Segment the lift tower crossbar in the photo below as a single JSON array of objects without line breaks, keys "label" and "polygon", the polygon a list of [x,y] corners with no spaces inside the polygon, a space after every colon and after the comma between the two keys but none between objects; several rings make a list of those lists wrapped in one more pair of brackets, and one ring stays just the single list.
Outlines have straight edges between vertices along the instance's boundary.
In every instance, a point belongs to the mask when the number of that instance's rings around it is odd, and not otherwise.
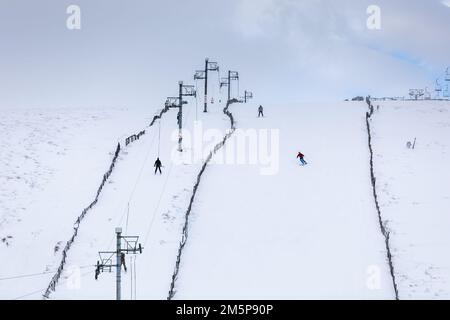
[{"label": "lift tower crossbar", "polygon": [[[125,261],[125,254],[142,254],[143,248],[139,242],[139,236],[122,236],[122,228],[119,227],[115,229],[116,235],[116,251],[102,251],[98,253],[100,258],[97,262],[95,273],[95,278],[97,281],[99,274],[106,271],[111,272],[115,267],[116,271],[116,300],[121,300],[121,268],[123,264],[126,270]],[[116,262],[114,265],[114,255],[116,258]]]},{"label": "lift tower crossbar", "polygon": [[245,90],[244,93],[244,102],[247,103],[247,99],[248,100],[253,98],[253,93],[249,91]]},{"label": "lift tower crossbar", "polygon": [[205,60],[205,65],[204,70],[199,70],[195,72],[194,76],[194,80],[204,80],[204,108],[203,112],[207,112],[207,108],[208,98],[207,96],[208,92],[208,71],[215,71],[219,72],[219,67],[217,62],[211,62],[207,57]]},{"label": "lift tower crossbar", "polygon": [[183,97],[186,96],[191,96],[196,97],[196,93],[195,86],[193,85],[185,85],[184,86],[183,81],[179,81],[179,88],[178,105],[179,111],[177,116],[179,132],[178,145],[178,151],[181,152],[183,151],[182,146],[182,110],[183,110],[182,106],[188,102],[184,101],[183,102]]}]

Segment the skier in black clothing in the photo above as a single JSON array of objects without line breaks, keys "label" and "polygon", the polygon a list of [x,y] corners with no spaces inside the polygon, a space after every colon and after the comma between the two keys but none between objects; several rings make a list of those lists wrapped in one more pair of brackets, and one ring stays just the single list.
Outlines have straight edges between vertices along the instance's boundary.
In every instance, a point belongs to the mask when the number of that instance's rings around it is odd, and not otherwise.
[{"label": "skier in black clothing", "polygon": [[260,116],[264,117],[263,110],[263,108],[261,104],[258,109],[258,117],[260,117]]},{"label": "skier in black clothing", "polygon": [[162,166],[162,164],[159,158],[159,156],[156,160],[154,165],[155,169],[155,175],[159,169],[160,174],[162,174],[161,168]]},{"label": "skier in black clothing", "polygon": [[125,272],[127,272],[127,268],[125,262],[125,253],[122,252],[121,255],[121,266],[123,265]]}]

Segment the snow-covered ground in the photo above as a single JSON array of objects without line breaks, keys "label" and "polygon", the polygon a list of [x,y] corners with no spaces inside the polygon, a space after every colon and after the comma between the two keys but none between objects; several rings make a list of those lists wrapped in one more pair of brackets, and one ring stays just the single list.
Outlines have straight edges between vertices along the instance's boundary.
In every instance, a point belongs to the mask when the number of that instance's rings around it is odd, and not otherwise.
[{"label": "snow-covered ground", "polygon": [[[256,104],[251,103],[231,105],[238,129],[227,143],[223,153],[217,153],[203,175],[190,217],[189,238],[183,252],[174,298],[275,298],[332,298],[393,299],[394,294],[370,183],[369,160],[365,122],[366,104],[357,102],[265,106],[265,118],[257,118]],[[156,110],[103,109],[1,110],[0,207],[0,299],[40,299],[61,259],[60,250],[72,234],[74,220],[93,199],[117,143],[129,134],[138,132],[148,124]],[[98,251],[114,250],[114,228],[121,225],[124,235],[138,235],[144,248],[143,254],[125,258],[129,272],[123,273],[123,299],[165,299],[168,295],[186,210],[202,160],[229,127],[229,119],[222,113],[223,103],[210,105],[210,113],[195,112],[195,102],[191,101],[184,111],[185,151],[182,159],[176,151],[176,110],[171,110],[140,139],[124,149],[98,203],[82,222],[76,240],[69,252],[65,271],[51,299],[115,299],[115,273],[102,273],[96,282],[94,278],[94,265],[98,259]],[[400,298],[450,298],[450,262],[445,250],[450,244],[447,234],[450,182],[448,143],[450,136],[450,104],[445,102],[381,102],[372,119],[375,170],[382,214],[391,233],[391,245]],[[162,175],[154,175],[153,163],[159,153],[164,166]],[[261,153],[248,164],[253,140],[260,143],[255,150]],[[306,155],[307,166],[299,166],[295,156],[299,150]],[[406,141],[413,141],[415,136],[417,140],[414,150],[406,148]],[[189,156],[193,151],[204,153],[193,161]],[[243,146],[247,152],[235,154],[233,150]],[[266,150],[266,139],[270,140],[270,148]]]},{"label": "snow-covered ground", "polygon": [[[266,106],[266,119],[256,119],[256,108],[245,105],[233,105],[231,109],[237,120],[237,127],[247,129],[280,128],[279,171],[271,175],[262,175],[258,165],[211,165],[201,185],[198,198],[193,209],[189,240],[183,256],[175,297],[180,299],[251,298],[273,299],[316,298],[394,298],[393,289],[386,262],[384,243],[380,232],[370,186],[368,161],[369,157],[364,118],[366,108],[363,103],[338,103],[334,104],[307,104],[292,106]],[[296,156],[299,150],[306,155],[307,166],[299,166]]]},{"label": "snow-covered ground", "polygon": [[[407,101],[405,102],[375,102],[374,105],[380,105],[379,110],[374,113],[372,120],[375,169],[378,191],[383,218],[388,221],[387,226],[391,232],[391,243],[400,299],[450,299],[450,256],[447,251],[450,246],[449,226],[450,221],[450,103],[435,101]],[[415,149],[408,149],[406,145],[408,141],[413,142],[416,137]]]},{"label": "snow-covered ground", "polygon": [[[109,183],[103,192],[97,205],[83,222],[75,245],[71,250],[66,271],[63,276],[61,284],[50,298],[63,299],[115,299],[115,272],[101,274],[96,282],[92,268],[85,271],[83,266],[95,263],[99,259],[98,252],[115,250],[115,227],[119,226],[123,227],[123,235],[140,236],[140,242],[144,248],[143,255],[128,255],[126,261],[128,268],[127,273],[123,273],[123,299],[130,299],[133,291],[137,298],[166,299],[174,267],[185,213],[195,180],[202,164],[202,156],[192,163],[189,157],[181,158],[177,150],[177,133],[176,110],[171,110],[138,141],[129,146],[121,156]],[[192,103],[184,109],[184,126],[190,133],[194,132],[194,125],[202,124],[205,130],[212,128],[223,131],[231,125],[222,111],[223,105],[211,105],[208,113],[196,113]],[[163,174],[154,174],[154,162],[158,155],[158,145],[160,158],[163,163]],[[187,132],[184,141],[184,154],[190,154],[194,145],[190,146]],[[210,150],[209,145],[215,145],[223,136],[219,135],[211,140],[205,148],[205,152]],[[80,281],[76,286],[71,278],[81,274]],[[132,290],[133,283],[136,276],[137,287]]]},{"label": "snow-covered ground", "polygon": [[[0,281],[0,299],[12,299],[42,289],[47,285],[59,262],[61,248],[70,237],[74,221],[84,207],[93,200],[102,176],[108,167],[117,142],[122,140],[126,135],[149,123],[153,111],[145,110],[129,110],[125,108],[45,109],[34,109],[1,109],[0,134],[1,155],[0,160],[0,240],[0,278],[9,278],[18,275],[23,277]],[[29,297],[40,298],[38,293]]]}]

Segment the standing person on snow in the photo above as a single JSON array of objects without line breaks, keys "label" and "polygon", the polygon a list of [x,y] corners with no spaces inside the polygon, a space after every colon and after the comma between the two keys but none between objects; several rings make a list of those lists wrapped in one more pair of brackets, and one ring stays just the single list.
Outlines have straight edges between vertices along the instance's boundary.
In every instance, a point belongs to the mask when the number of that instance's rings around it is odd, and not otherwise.
[{"label": "standing person on snow", "polygon": [[298,152],[297,158],[301,159],[300,160],[301,165],[306,165],[307,163],[304,159],[304,155],[300,152]]},{"label": "standing person on snow", "polygon": [[264,117],[263,110],[263,108],[261,104],[258,109],[258,117],[260,117],[260,116]]},{"label": "standing person on snow", "polygon": [[162,174],[161,168],[162,166],[162,164],[159,158],[160,157],[158,157],[155,162],[154,164],[155,170],[155,175],[159,169],[160,174]]}]

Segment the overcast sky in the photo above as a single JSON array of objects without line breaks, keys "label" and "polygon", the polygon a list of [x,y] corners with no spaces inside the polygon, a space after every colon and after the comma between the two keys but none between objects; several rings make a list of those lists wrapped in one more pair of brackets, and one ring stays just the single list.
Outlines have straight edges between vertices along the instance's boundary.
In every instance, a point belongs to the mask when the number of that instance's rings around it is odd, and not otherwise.
[{"label": "overcast sky", "polygon": [[[450,61],[450,0],[222,0],[71,0],[0,0],[0,107],[25,107],[116,106],[145,107],[163,103],[166,96],[176,95],[178,79],[193,84],[193,70],[201,68],[205,57],[218,62],[223,72],[229,69],[240,71],[240,89],[251,89],[255,95],[254,103],[270,104],[303,101],[341,100],[358,94],[387,95],[406,95],[409,87],[432,87],[436,77],[442,75]],[[81,30],[70,30],[66,27],[67,7],[73,3],[81,8]],[[378,5],[381,10],[381,30],[369,30],[365,24],[368,17],[366,10],[369,5]]]}]

